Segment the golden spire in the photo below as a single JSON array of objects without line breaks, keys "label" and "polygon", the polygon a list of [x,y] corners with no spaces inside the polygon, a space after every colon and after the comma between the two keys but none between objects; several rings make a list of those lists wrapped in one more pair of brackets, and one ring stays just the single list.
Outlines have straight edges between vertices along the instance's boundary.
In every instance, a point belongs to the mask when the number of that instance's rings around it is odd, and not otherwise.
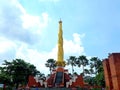
[{"label": "golden spire", "polygon": [[63,38],[62,25],[62,21],[60,19],[59,23],[59,27],[58,40],[58,52],[57,61],[56,62],[57,66],[63,66],[64,68],[65,64],[65,61],[62,59],[64,59],[64,55],[63,44]]}]

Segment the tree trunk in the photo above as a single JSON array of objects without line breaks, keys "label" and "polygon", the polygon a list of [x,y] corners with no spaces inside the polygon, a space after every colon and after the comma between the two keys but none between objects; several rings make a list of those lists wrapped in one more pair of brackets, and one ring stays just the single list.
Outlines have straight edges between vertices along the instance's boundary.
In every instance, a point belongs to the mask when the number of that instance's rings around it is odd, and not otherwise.
[{"label": "tree trunk", "polygon": [[83,67],[83,77],[84,75],[84,65]]},{"label": "tree trunk", "polygon": [[50,67],[50,74],[52,74],[52,67]]},{"label": "tree trunk", "polygon": [[73,66],[72,64],[72,75],[74,71]]}]

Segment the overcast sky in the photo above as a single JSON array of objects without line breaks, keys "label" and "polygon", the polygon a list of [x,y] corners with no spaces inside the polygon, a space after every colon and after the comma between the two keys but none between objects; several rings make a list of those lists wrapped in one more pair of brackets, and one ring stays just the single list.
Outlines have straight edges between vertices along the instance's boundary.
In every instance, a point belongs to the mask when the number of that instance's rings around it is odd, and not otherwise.
[{"label": "overcast sky", "polygon": [[63,27],[64,47],[64,57],[65,59],[69,58],[69,56],[73,55],[78,56],[83,54],[89,57],[93,56],[97,56],[101,59],[108,57],[108,53],[119,52],[120,52],[120,39],[119,41],[120,35],[120,0],[0,0],[0,64],[2,64],[4,60],[6,60],[10,61],[17,58],[23,59],[28,62],[34,64],[40,71],[44,73],[48,73],[48,69],[44,65],[47,59],[52,58],[56,59],[57,57],[57,50],[58,28],[58,21],[61,19],[63,23]]}]

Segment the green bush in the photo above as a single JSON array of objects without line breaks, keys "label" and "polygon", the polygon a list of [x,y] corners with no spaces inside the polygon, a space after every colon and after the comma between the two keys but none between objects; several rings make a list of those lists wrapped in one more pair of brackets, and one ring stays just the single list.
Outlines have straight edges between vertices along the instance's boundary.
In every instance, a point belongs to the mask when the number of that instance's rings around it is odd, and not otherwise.
[{"label": "green bush", "polygon": [[0,88],[0,90],[3,90],[3,88]]}]

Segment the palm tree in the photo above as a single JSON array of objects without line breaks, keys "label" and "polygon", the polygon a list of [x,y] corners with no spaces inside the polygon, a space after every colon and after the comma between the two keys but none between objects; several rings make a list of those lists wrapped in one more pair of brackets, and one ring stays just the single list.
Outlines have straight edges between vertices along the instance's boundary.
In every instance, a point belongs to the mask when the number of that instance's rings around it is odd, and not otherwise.
[{"label": "palm tree", "polygon": [[93,72],[93,73],[95,76],[95,82],[94,83],[100,86],[104,86],[103,87],[105,86],[104,74],[102,62],[98,57],[93,57],[90,59],[91,63],[90,65],[91,69],[95,70]]},{"label": "palm tree", "polygon": [[56,62],[54,59],[48,59],[46,63],[45,64],[46,67],[49,67],[50,73],[51,74],[53,69],[56,67],[55,61]]},{"label": "palm tree", "polygon": [[102,65],[102,61],[97,57],[93,57],[89,60],[91,61],[90,65],[91,69],[94,69],[94,73],[92,74],[96,74],[99,73],[100,66]]},{"label": "palm tree", "polygon": [[92,75],[94,72],[93,68],[90,67],[89,72],[89,73],[92,78]]},{"label": "palm tree", "polygon": [[90,71],[88,69],[84,69],[84,73],[86,74],[90,74]]},{"label": "palm tree", "polygon": [[72,67],[76,66],[76,59],[78,59],[74,56],[70,56],[68,60],[67,58],[67,64],[70,65],[71,65],[72,69],[72,75],[74,72],[74,68]]},{"label": "palm tree", "polygon": [[83,77],[85,73],[85,71],[84,67],[87,65],[88,65],[88,58],[87,60],[86,56],[82,55],[78,57],[76,63],[78,66],[79,67],[83,66],[82,67],[83,71]]}]

